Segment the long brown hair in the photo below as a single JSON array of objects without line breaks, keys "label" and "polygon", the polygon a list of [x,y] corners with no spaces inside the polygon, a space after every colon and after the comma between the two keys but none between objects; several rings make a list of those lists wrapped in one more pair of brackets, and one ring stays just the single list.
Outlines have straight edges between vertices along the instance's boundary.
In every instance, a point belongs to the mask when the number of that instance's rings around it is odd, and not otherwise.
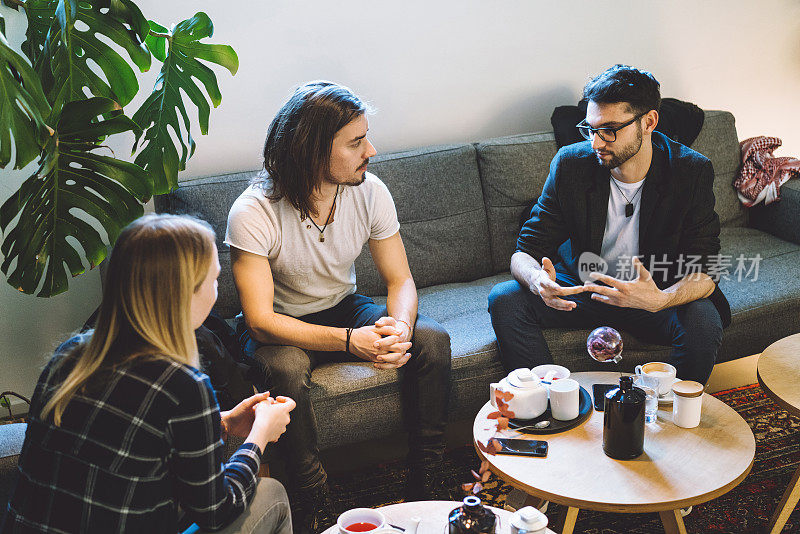
[{"label": "long brown hair", "polygon": [[263,152],[265,169],[251,182],[261,187],[270,200],[275,201],[285,197],[304,219],[314,213],[312,198],[314,191],[329,174],[330,155],[335,134],[342,128],[369,110],[367,105],[363,102],[348,88],[328,81],[311,81],[299,87],[279,111],[270,124]]},{"label": "long brown hair", "polygon": [[198,368],[199,356],[190,318],[192,297],[206,278],[212,262],[215,237],[213,230],[207,223],[193,217],[161,214],[151,214],[139,218],[123,229],[116,242],[110,258],[95,330],[83,338],[60,362],[77,357],[74,367],[46,403],[39,416],[44,420],[51,411],[55,425],[60,425],[65,408],[74,395],[98,372],[139,356],[166,357]]}]

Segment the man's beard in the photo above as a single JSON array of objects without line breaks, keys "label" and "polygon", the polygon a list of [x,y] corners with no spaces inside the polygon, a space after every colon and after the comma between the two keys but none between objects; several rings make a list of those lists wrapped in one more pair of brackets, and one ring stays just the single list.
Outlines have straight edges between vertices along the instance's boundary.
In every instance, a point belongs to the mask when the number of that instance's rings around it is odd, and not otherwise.
[{"label": "man's beard", "polygon": [[616,153],[607,151],[613,155],[610,160],[606,161],[596,154],[597,159],[600,165],[606,168],[611,169],[621,166],[623,164],[638,153],[641,148],[643,139],[641,127],[639,124],[637,135],[637,139],[628,145],[622,148]]},{"label": "man's beard", "polygon": [[350,181],[343,182],[341,185],[354,186],[358,186],[364,183],[366,179],[366,170],[361,173],[360,177]]},{"label": "man's beard", "polygon": [[[333,184],[347,186],[358,186],[364,183],[366,179],[366,169],[360,173],[360,176],[351,180],[347,180],[339,181],[329,175],[329,177],[325,180]],[[356,173],[360,168],[369,163],[369,158],[362,163],[362,165],[356,169]]]},{"label": "man's beard", "polygon": [[[350,182],[344,185],[349,185],[356,186],[361,185],[366,179],[366,167],[362,173],[361,171],[360,179],[358,179],[352,182]],[[368,165],[369,161],[367,158],[357,170],[366,165]]]}]

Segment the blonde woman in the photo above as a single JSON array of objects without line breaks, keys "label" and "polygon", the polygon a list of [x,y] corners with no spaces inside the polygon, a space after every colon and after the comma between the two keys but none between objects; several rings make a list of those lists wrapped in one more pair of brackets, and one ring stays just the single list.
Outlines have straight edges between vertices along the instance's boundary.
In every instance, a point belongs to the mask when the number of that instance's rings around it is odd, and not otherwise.
[{"label": "blonde woman", "polygon": [[[94,331],[73,338],[61,346],[40,376],[31,404],[29,425],[20,459],[17,483],[0,532],[97,532],[176,533],[181,512],[201,528],[231,532],[261,532],[292,533],[288,499],[282,485],[271,479],[256,480],[262,451],[285,431],[294,402],[286,397],[271,398],[268,393],[252,396],[228,412],[220,412],[208,377],[198,370],[198,354],[193,332],[205,319],[216,299],[219,267],[214,233],[206,223],[186,216],[147,215],[131,223],[120,234],[110,260],[103,297]],[[245,436],[245,443],[223,464],[223,436]]]}]

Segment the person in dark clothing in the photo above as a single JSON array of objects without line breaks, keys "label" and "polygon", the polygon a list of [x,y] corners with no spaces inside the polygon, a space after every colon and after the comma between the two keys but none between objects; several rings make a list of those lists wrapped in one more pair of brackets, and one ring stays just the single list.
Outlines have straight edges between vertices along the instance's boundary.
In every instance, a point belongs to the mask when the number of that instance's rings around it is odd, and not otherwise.
[{"label": "person in dark clothing", "polygon": [[[394,202],[387,186],[367,170],[369,159],[377,153],[367,138],[367,106],[348,89],[328,81],[309,82],[297,89],[271,122],[264,150],[264,171],[237,199],[230,210],[225,242],[231,247],[232,271],[243,309],[245,354],[259,359],[269,371],[273,391],[296,399],[298,407],[280,447],[286,458],[296,528],[300,533],[317,532],[335,522],[327,481],[317,448],[317,424],[310,398],[311,369],[327,361],[368,361],[377,369],[399,370],[402,385],[403,417],[409,436],[409,472],[404,496],[411,501],[446,497],[440,475],[450,382],[451,358],[449,334],[436,322],[417,313],[417,292],[408,264]],[[388,291],[385,307],[356,292],[354,262],[366,244]]]},{"label": "person in dark clothing", "polygon": [[[277,480],[256,478],[263,449],[285,431],[294,402],[291,398],[254,395],[221,414],[208,377],[198,370],[199,360],[194,330],[201,325],[217,298],[218,261],[214,233],[208,224],[190,217],[170,215],[146,215],[122,230],[112,253],[95,329],[74,337],[60,347],[41,374],[31,402],[27,431],[19,462],[18,478],[0,530],[4,534],[28,532],[134,533],[175,534],[184,515],[201,528],[233,533],[292,534],[291,518],[286,492]],[[227,463],[223,463],[224,440],[230,435],[246,438]]]},{"label": "person in dark clothing", "polygon": [[714,210],[713,169],[709,159],[655,131],[659,118],[660,86],[652,74],[629,66],[615,65],[589,82],[583,92],[588,104],[585,120],[576,126],[587,141],[561,148],[553,160],[543,191],[520,232],[510,266],[514,280],[496,285],[489,295],[489,308],[502,362],[507,370],[553,362],[542,332],[542,328],[589,328],[606,325],[621,329],[646,342],[672,346],[671,360],[681,378],[706,382],[713,367],[724,327],[730,320],[730,307],[715,282],[720,246],[720,221]]}]

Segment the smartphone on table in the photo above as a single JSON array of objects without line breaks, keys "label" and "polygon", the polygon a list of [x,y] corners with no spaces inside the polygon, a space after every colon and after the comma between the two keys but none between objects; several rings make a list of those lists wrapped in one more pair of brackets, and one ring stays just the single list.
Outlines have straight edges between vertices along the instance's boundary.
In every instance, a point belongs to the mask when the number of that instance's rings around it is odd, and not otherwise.
[{"label": "smartphone on table", "polygon": [[502,448],[497,454],[503,454],[527,456],[542,457],[546,457],[548,450],[548,443],[545,441],[520,439],[502,438],[495,438],[496,441],[499,442]]}]

